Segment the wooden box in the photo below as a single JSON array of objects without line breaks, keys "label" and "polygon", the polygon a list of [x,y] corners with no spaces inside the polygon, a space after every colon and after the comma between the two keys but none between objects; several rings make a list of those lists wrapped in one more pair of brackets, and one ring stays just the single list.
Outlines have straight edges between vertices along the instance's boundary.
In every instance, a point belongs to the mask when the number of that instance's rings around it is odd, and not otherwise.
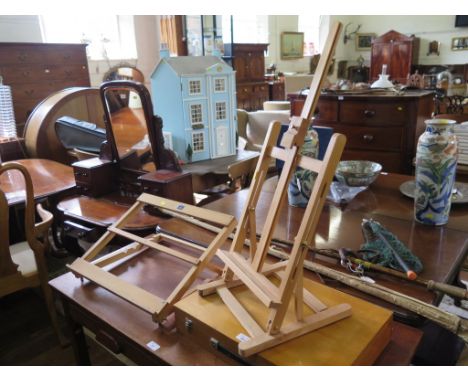
[{"label": "wooden box", "polygon": [[141,183],[142,192],[148,193],[174,200],[189,204],[193,204],[193,198],[192,177],[191,173],[178,172],[162,169],[164,170],[159,170],[143,175],[138,178]]},{"label": "wooden box", "polygon": [[[329,306],[341,303],[349,303],[352,307],[352,313],[350,317],[277,346],[254,355],[244,360],[239,357],[237,349],[240,337],[247,334],[218,296],[214,295],[204,298],[194,293],[176,303],[176,324],[178,331],[206,348],[210,349],[234,363],[241,361],[248,364],[261,365],[372,365],[390,341],[392,328],[392,312],[380,307],[304,278],[304,287],[312,292],[322,301]],[[244,287],[230,289],[259,323],[266,323],[266,308]],[[294,314],[294,308],[292,302],[284,324],[290,323]],[[304,311],[309,313],[308,307]]]},{"label": "wooden box", "polygon": [[92,158],[73,163],[72,165],[74,172],[75,179],[78,191],[85,195],[96,197],[110,193],[116,189],[118,184],[116,163],[111,161],[102,160],[98,158]]}]

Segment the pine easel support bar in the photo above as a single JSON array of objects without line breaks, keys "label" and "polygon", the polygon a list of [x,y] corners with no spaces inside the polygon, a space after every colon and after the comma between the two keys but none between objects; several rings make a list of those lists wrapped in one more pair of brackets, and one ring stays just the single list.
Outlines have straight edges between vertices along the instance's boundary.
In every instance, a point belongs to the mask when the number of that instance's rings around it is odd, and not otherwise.
[{"label": "pine easel support bar", "polygon": [[[306,289],[302,288],[302,298],[304,303],[316,313],[322,311],[326,310],[328,307],[309,291]],[[278,277],[283,278],[284,276],[284,271],[278,271],[277,273]]]},{"label": "pine easel support bar", "polygon": [[[236,287],[244,284],[242,280],[236,279],[228,281],[222,279],[203,284],[198,286],[197,289],[200,295],[204,297],[215,293],[217,288],[225,286],[228,289]],[[275,264],[270,265],[270,264],[266,265],[262,271],[262,274],[266,277],[276,273],[281,270],[285,268],[287,264],[287,261],[283,261]]]},{"label": "pine easel support bar", "polygon": [[264,335],[264,330],[260,326],[250,315],[244,308],[233,294],[224,286],[217,288],[218,294],[226,305],[230,308],[231,311],[241,324],[247,331],[249,335],[254,337]]},{"label": "pine easel support bar", "polygon": [[117,250],[107,254],[91,262],[93,264],[101,268],[131,256],[135,256],[145,251],[147,247],[139,243],[131,243]]},{"label": "pine easel support bar", "polygon": [[172,303],[175,302],[182,298],[186,291],[193,283],[202,270],[206,267],[209,268],[209,264],[219,246],[225,241],[234,228],[235,220],[233,220],[230,224],[222,229],[221,230],[216,237],[206,249],[199,259],[199,264],[191,267],[189,271],[179,283],[179,284],[167,299]]},{"label": "pine easel support bar", "polygon": [[[115,235],[108,230],[82,257],[83,260],[89,261],[93,260],[107,245],[112,239]],[[139,211],[141,207],[141,203],[137,202],[118,219],[111,227],[116,227],[124,223],[135,215]]]},{"label": "pine easel support bar", "polygon": [[72,272],[92,281],[103,288],[145,311],[153,315],[163,310],[167,303],[160,298],[138,287],[121,280],[116,276],[86,261],[81,258],[77,258],[73,263],[67,266]]},{"label": "pine easel support bar", "polygon": [[233,270],[236,275],[259,299],[266,307],[272,307],[281,304],[281,300],[277,297],[277,290],[266,277],[256,272],[251,268],[250,263],[248,263],[239,255],[234,255],[238,257],[226,255],[222,250],[218,250],[217,255],[225,264],[229,268]]},{"label": "pine easel support bar", "polygon": [[235,219],[230,215],[215,211],[194,206],[148,194],[142,193],[138,199],[139,202],[146,203],[162,210],[167,210],[184,215],[188,215],[199,219],[208,221],[223,226],[228,226]]},{"label": "pine easel support bar", "polygon": [[242,357],[247,357],[282,343],[323,327],[331,324],[348,317],[351,316],[351,306],[348,304],[339,304],[321,312],[308,316],[302,321],[295,322],[281,329],[281,331],[273,336],[266,333],[253,337],[248,341],[239,343],[239,352]]},{"label": "pine easel support bar", "polygon": [[113,233],[144,245],[148,247],[167,254],[171,255],[189,263],[195,265],[199,264],[200,260],[196,258],[175,250],[156,243],[150,240],[125,231],[121,229],[114,227],[109,227],[108,230]]},{"label": "pine easel support bar", "polygon": [[[309,157],[301,155],[298,155],[299,158],[297,164],[299,167],[318,173],[322,170],[322,161]],[[287,154],[286,150],[278,147],[272,147],[271,157],[273,158],[285,161],[287,160]]]}]

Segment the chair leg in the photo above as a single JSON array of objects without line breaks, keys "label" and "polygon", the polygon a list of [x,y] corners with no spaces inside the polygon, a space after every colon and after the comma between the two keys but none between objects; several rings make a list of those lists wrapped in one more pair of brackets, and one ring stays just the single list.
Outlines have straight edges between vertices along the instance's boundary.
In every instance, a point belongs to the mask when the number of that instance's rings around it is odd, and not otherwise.
[{"label": "chair leg", "polygon": [[46,280],[45,282],[41,280],[41,287],[46,304],[50,320],[53,328],[60,344],[63,348],[69,344],[62,332],[59,325],[58,318],[54,303],[52,291]]}]

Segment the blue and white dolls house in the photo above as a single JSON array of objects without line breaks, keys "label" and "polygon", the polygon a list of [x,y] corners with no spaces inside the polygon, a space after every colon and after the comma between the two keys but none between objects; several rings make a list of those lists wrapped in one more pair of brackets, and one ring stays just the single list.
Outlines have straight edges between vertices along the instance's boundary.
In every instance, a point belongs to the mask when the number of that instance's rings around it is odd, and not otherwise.
[{"label": "blue and white dolls house", "polygon": [[194,162],[207,159],[234,155],[236,150],[236,124],[235,71],[218,56],[181,56],[179,57],[163,57],[151,76],[152,97],[155,114],[162,117],[164,126],[163,130],[166,146],[172,149],[186,162]]}]

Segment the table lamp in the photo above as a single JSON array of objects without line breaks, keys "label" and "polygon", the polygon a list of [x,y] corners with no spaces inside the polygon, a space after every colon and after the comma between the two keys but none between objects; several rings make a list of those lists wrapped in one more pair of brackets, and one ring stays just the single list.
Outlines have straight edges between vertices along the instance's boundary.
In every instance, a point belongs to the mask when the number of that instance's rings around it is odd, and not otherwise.
[{"label": "table lamp", "polygon": [[11,88],[8,86],[3,84],[3,79],[0,75],[0,139],[6,137],[8,138],[17,136],[16,126],[12,99]]},{"label": "table lamp", "polygon": [[385,65],[382,65],[382,72],[383,73],[379,74],[379,79],[372,84],[370,88],[391,88],[395,85],[389,80],[389,75],[386,73],[387,69],[387,65],[383,64]]}]

